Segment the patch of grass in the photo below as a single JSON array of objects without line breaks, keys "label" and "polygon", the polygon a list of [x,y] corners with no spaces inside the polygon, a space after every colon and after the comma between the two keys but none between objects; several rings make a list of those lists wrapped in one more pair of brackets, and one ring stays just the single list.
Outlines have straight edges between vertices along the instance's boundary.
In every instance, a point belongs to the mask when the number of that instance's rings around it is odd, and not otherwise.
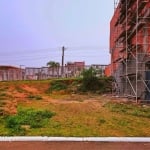
[{"label": "patch of grass", "polygon": [[112,111],[110,112],[123,112],[123,113],[127,112],[127,111],[132,109],[133,108],[129,105],[127,105],[119,103],[112,103],[110,102],[106,104],[105,107],[106,107],[110,110]]},{"label": "patch of grass", "polygon": [[120,126],[126,128],[130,123],[131,122],[127,119],[124,118],[120,119],[122,118],[112,117],[112,119],[113,121],[111,122],[115,122],[116,126]]},{"label": "patch of grass", "polygon": [[134,109],[131,113],[131,115],[133,115],[139,117],[143,117],[150,118],[150,108],[138,108]]},{"label": "patch of grass", "polygon": [[112,112],[122,113],[124,114],[131,115],[135,116],[140,117],[150,118],[150,108],[148,107],[149,108],[144,108],[141,106],[135,106],[130,104],[116,103],[115,103],[110,102],[106,104],[105,107],[107,108]]},{"label": "patch of grass", "polygon": [[8,134],[8,130],[9,129],[5,128],[5,121],[4,117],[0,116],[0,136],[7,136]]},{"label": "patch of grass", "polygon": [[81,81],[81,79],[79,78],[68,78],[66,79],[56,79],[51,81],[50,83],[50,87],[48,91],[48,92],[57,91],[65,90],[67,92],[71,93],[77,91],[77,87],[78,85]]},{"label": "patch of grass", "polygon": [[118,123],[118,125],[123,126],[121,127],[125,127],[130,123],[128,121],[124,120],[120,120]]},{"label": "patch of grass", "polygon": [[18,109],[18,114],[12,116],[8,116],[6,119],[6,129],[7,127],[10,131],[10,134],[21,135],[25,135],[26,131],[26,129],[22,126],[29,126],[29,128],[39,128],[44,127],[44,126],[53,115],[54,117],[54,113],[46,110],[42,110],[28,109],[20,109],[22,108]]},{"label": "patch of grass", "polygon": [[67,85],[60,80],[55,80],[51,82],[49,90],[50,92],[54,91],[58,91],[62,90],[67,89]]}]

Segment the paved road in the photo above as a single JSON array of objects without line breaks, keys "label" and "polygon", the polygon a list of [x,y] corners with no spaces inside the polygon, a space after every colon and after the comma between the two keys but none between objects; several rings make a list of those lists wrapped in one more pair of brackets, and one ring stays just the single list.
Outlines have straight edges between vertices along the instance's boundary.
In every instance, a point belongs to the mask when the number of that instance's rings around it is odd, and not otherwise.
[{"label": "paved road", "polygon": [[107,142],[0,142],[0,150],[150,150],[150,143],[125,143]]}]

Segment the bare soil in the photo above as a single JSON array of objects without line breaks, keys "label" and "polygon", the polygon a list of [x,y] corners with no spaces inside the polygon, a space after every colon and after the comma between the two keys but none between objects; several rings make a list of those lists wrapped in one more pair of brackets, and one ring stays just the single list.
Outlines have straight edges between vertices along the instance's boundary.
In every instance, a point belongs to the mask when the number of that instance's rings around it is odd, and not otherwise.
[{"label": "bare soil", "polygon": [[[54,97],[56,96],[58,97],[54,98],[52,97],[54,96],[49,96],[46,94],[45,93],[47,87],[46,87],[43,89],[38,87],[34,87],[31,85],[23,85],[25,84],[21,85],[16,87],[12,85],[10,86],[6,93],[11,96],[7,102],[6,100],[6,104],[4,107],[4,111],[7,113],[11,114],[15,114],[17,113],[17,109],[18,103],[25,103],[29,104],[31,103],[31,99],[29,99],[29,96],[32,95],[38,95],[42,97],[42,101],[40,103],[46,104],[45,105],[50,103],[55,104],[72,104],[79,105],[82,109],[83,107],[83,105],[87,105],[87,106],[92,103],[92,106],[95,110],[95,108],[99,108],[103,105],[102,102],[99,101],[99,97],[97,95],[95,96],[88,95],[72,94],[65,94],[65,93],[60,95],[60,93],[55,92],[55,96]],[[19,90],[21,90],[21,92],[16,89],[19,87]],[[81,104],[82,101],[82,106]],[[58,96],[59,95],[59,98]],[[105,98],[106,100],[106,97]]]}]

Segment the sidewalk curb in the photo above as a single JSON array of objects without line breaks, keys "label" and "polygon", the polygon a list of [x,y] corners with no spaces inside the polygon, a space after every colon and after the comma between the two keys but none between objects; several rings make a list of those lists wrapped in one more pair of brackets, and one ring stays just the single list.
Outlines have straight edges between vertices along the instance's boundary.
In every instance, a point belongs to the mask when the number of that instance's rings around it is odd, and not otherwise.
[{"label": "sidewalk curb", "polygon": [[35,136],[16,136],[14,137],[0,137],[0,142],[18,142],[16,141],[21,142],[35,142],[39,141],[44,142],[150,142],[150,137],[49,137],[43,136],[45,137]]}]

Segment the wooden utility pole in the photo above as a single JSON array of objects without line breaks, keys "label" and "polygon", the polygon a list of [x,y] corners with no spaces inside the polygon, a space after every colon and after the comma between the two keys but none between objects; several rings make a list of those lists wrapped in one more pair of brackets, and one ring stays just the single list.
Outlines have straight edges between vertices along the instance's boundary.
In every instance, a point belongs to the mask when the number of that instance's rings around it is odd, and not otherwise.
[{"label": "wooden utility pole", "polygon": [[64,74],[64,55],[65,47],[63,45],[62,50],[62,63],[61,74],[62,78]]}]

